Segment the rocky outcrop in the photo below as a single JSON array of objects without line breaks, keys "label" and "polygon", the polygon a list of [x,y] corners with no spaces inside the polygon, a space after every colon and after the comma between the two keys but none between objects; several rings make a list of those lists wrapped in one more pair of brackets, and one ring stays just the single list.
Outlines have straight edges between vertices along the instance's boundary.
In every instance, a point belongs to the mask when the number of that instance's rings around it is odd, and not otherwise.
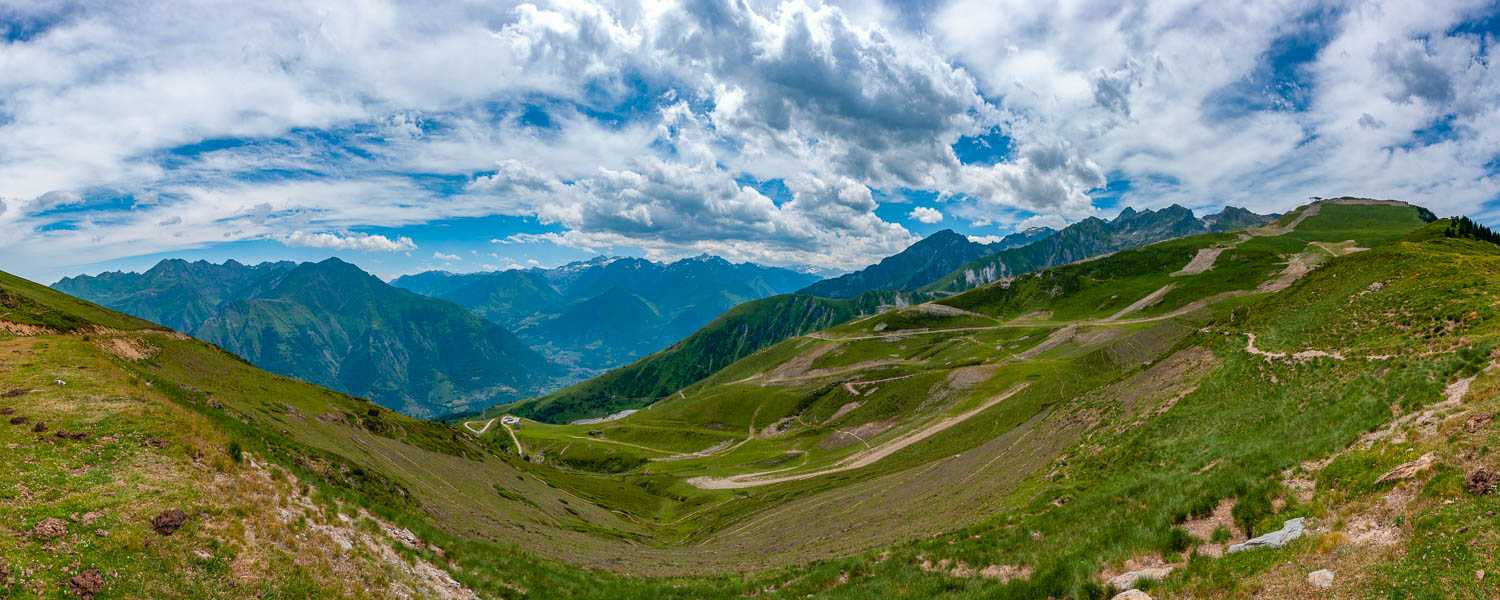
[{"label": "rocky outcrop", "polygon": [[1388,482],[1410,479],[1427,470],[1437,463],[1437,454],[1429,452],[1412,462],[1405,463],[1394,468],[1377,478],[1375,482],[1377,485]]},{"label": "rocky outcrop", "polygon": [[1133,589],[1139,581],[1143,579],[1161,580],[1170,574],[1174,568],[1170,566],[1162,567],[1141,569],[1124,573],[1111,578],[1105,583],[1116,589]]},{"label": "rocky outcrop", "polygon": [[1281,529],[1249,540],[1243,543],[1230,546],[1226,551],[1230,553],[1261,548],[1279,548],[1303,535],[1304,531],[1305,518],[1296,518],[1286,521]]}]

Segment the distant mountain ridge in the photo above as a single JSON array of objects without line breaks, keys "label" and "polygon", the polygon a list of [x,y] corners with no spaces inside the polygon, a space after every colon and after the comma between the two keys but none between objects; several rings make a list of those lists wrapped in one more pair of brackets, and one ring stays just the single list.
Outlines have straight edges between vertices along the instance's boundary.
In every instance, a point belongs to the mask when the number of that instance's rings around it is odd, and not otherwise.
[{"label": "distant mountain ridge", "polygon": [[569,364],[585,372],[597,372],[641,358],[682,339],[738,304],[795,290],[817,280],[818,276],[748,263],[735,264],[718,257],[703,255],[664,264],[638,258],[599,257],[550,269],[537,268],[465,274],[432,271],[397,278],[391,284],[425,295],[449,300],[514,331],[516,335],[558,362]]},{"label": "distant mountain ridge", "polygon": [[333,388],[415,416],[429,418],[523,398],[546,391],[563,372],[502,327],[449,302],[422,296],[390,285],[351,264],[332,258],[316,263],[264,263],[250,267],[232,260],[220,265],[167,259],[144,273],[106,273],[96,277],[80,276],[59,281],[54,288],[125,312],[170,323],[172,327],[219,346],[267,370]]},{"label": "distant mountain ridge", "polygon": [[66,277],[54,284],[52,288],[146,320],[162,324],[182,332],[189,332],[215,313],[220,305],[230,300],[237,291],[270,273],[292,269],[298,264],[290,261],[268,262],[248,266],[231,259],[222,264],[215,264],[202,260],[191,262],[180,259],[165,259],[143,273],[115,271],[92,276]]},{"label": "distant mountain ridge", "polygon": [[1032,228],[1021,232],[1009,235],[994,243],[976,242],[950,229],[941,230],[918,241],[902,251],[864,269],[815,283],[797,291],[797,293],[829,298],[850,298],[870,290],[916,290],[940,278],[967,263],[1008,249],[1026,245],[1053,235],[1057,232],[1049,228]]},{"label": "distant mountain ridge", "polygon": [[1163,209],[1137,211],[1127,206],[1113,221],[1092,217],[1067,226],[1056,234],[1024,246],[1013,248],[974,260],[922,287],[921,291],[946,293],[959,292],[1028,272],[1179,237],[1204,233],[1228,231],[1267,224],[1273,220],[1274,216],[1256,214],[1243,208],[1226,207],[1220,212],[1199,218],[1189,209],[1175,204]]}]

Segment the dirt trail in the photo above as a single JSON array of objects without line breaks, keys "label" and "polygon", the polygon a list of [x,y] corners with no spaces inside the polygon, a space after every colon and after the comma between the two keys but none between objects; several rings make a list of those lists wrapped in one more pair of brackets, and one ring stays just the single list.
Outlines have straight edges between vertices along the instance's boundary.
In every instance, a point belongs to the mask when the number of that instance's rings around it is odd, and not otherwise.
[{"label": "dirt trail", "polygon": [[689,483],[701,489],[737,489],[811,478],[868,466],[900,450],[926,439],[970,418],[1024,390],[1031,382],[1025,382],[1013,387],[1009,390],[986,401],[969,411],[940,420],[929,425],[848,457],[828,469],[809,473],[757,480],[769,472],[742,474],[724,478],[702,477],[690,479]]},{"label": "dirt trail", "polygon": [[854,386],[860,386],[871,385],[904,379],[916,376],[917,374],[910,374],[899,376],[875,380],[866,381],[848,382],[844,383],[844,388],[853,395],[859,396],[863,394]]},{"label": "dirt trail", "polygon": [[1113,322],[1127,314],[1143,309],[1157,302],[1164,296],[1177,286],[1173,284],[1168,284],[1131,304],[1118,312],[1098,322],[1103,323]]},{"label": "dirt trail", "polygon": [[569,438],[593,442],[607,443],[631,447],[664,454],[672,454],[672,451],[649,447],[636,444],[603,438],[599,438],[571,435],[567,435]]},{"label": "dirt trail", "polygon": [[1206,271],[1212,268],[1219,255],[1230,247],[1212,247],[1200,248],[1198,252],[1190,262],[1180,270],[1168,275],[1174,277],[1198,274]]},{"label": "dirt trail", "polygon": [[1391,355],[1346,356],[1337,351],[1330,352],[1322,350],[1305,350],[1293,353],[1268,351],[1255,347],[1256,337],[1254,333],[1246,332],[1247,339],[1246,352],[1253,355],[1262,356],[1268,359],[1279,359],[1306,360],[1316,358],[1329,358],[1341,361],[1353,359],[1364,360],[1389,360],[1395,357]]},{"label": "dirt trail", "polygon": [[463,423],[465,427],[477,435],[483,435],[500,417],[496,417],[485,422],[484,426],[479,429],[474,429],[473,424],[477,421],[467,421]]},{"label": "dirt trail", "polygon": [[502,423],[502,427],[507,431],[516,447],[518,456],[525,457],[525,449],[524,447],[515,434],[513,428],[506,424]]}]

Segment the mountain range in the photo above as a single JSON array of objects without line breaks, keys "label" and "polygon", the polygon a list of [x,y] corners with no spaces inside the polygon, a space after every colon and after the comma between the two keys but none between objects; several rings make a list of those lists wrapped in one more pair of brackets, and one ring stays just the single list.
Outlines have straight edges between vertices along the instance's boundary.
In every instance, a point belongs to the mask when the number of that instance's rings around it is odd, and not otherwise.
[{"label": "mountain range", "polygon": [[1068,263],[1122,250],[1195,234],[1229,231],[1269,223],[1276,215],[1260,215],[1239,207],[1226,207],[1219,212],[1199,218],[1189,209],[1175,204],[1163,209],[1136,211],[1127,206],[1114,220],[1088,218],[1068,226],[1054,235],[1028,245],[1009,249],[971,261],[919,287],[922,291],[939,292],[959,292],[1035,270]]},{"label": "mountain range", "polygon": [[765,297],[790,292],[818,279],[815,275],[748,263],[734,264],[717,257],[705,255],[664,264],[637,258],[602,257],[549,269],[538,268],[464,274],[433,271],[396,278],[391,284],[421,294],[451,301],[505,327],[554,361],[574,367],[586,373],[594,373],[636,360],[684,338],[736,305]]},{"label": "mountain range", "polygon": [[989,243],[976,242],[950,229],[941,230],[918,241],[902,251],[861,270],[820,281],[801,289],[797,293],[829,298],[849,298],[871,290],[915,290],[950,273],[964,264],[1006,250],[1027,245],[1055,234],[1054,229],[1038,227],[1006,236],[997,242]]},{"label": "mountain range", "polygon": [[1164,209],[1136,211],[1128,206],[1113,220],[1090,218],[1068,226],[1059,231],[1046,228],[1034,228],[1010,235],[994,243],[978,243],[951,230],[943,230],[928,236],[899,253],[861,270],[815,283],[797,292],[829,298],[847,298],[869,290],[919,290],[935,292],[962,291],[1016,274],[1066,263],[1102,254],[1192,234],[1232,230],[1267,223],[1273,218],[1236,207],[1226,207],[1222,211],[1199,218],[1190,210],[1177,204]]},{"label": "mountain range", "polygon": [[315,263],[278,262],[247,266],[231,260],[221,264],[166,259],[143,274],[115,272],[62,279],[53,288],[144,318],[156,320],[234,353],[270,371],[327,386],[415,416],[434,417],[527,397],[550,389],[566,373],[502,328],[449,302],[425,297],[390,285],[344,261],[334,258]]}]

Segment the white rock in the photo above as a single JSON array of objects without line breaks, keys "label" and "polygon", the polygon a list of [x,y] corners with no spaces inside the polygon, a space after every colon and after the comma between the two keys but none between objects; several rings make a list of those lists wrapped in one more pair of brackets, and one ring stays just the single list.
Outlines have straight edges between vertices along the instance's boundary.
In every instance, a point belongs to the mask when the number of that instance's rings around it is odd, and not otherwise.
[{"label": "white rock", "polygon": [[1173,567],[1160,567],[1158,568],[1149,568],[1127,572],[1109,579],[1106,584],[1117,589],[1130,589],[1135,587],[1139,580],[1144,579],[1161,580],[1171,573]]},{"label": "white rock", "polygon": [[1141,591],[1132,589],[1121,593],[1113,597],[1112,600],[1152,600],[1151,596]]},{"label": "white rock", "polygon": [[1251,539],[1243,543],[1230,546],[1226,552],[1231,553],[1260,548],[1278,548],[1293,540],[1303,536],[1305,518],[1296,518],[1286,521],[1280,530]]},{"label": "white rock", "polygon": [[1307,575],[1307,582],[1312,586],[1325,589],[1331,587],[1334,581],[1335,575],[1332,571],[1324,569],[1312,572]]}]

